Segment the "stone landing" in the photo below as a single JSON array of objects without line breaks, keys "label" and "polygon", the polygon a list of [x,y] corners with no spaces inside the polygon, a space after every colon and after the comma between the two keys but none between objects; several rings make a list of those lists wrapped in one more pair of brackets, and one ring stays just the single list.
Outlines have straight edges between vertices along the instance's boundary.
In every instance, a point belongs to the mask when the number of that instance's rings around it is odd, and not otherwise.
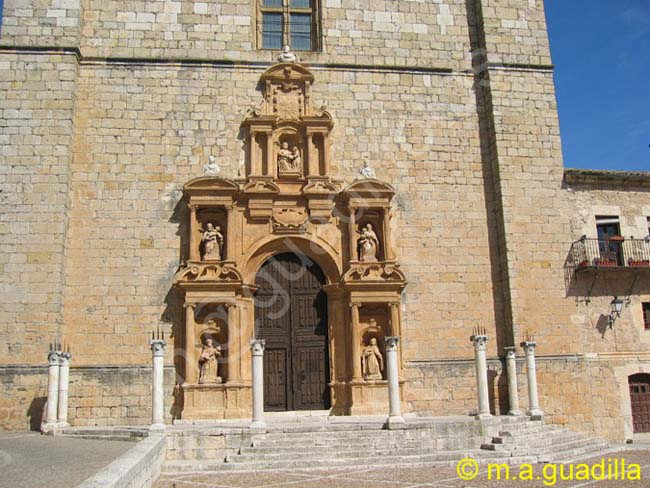
[{"label": "stone landing", "polygon": [[167,431],[167,458],[163,469],[163,473],[181,473],[223,471],[249,471],[334,468],[360,466],[384,466],[451,465],[466,457],[471,457],[480,462],[496,462],[513,464],[543,462],[551,459],[560,461],[597,454],[609,448],[605,442],[544,424],[541,419],[534,420],[528,417],[496,417],[480,420],[467,417],[452,417],[434,418],[406,417],[406,422],[397,429],[385,429],[385,417],[329,417],[324,414],[310,413],[304,415],[282,414],[266,414],[267,430],[260,432],[251,432],[246,421],[224,421],[216,423],[193,423],[171,426]]}]

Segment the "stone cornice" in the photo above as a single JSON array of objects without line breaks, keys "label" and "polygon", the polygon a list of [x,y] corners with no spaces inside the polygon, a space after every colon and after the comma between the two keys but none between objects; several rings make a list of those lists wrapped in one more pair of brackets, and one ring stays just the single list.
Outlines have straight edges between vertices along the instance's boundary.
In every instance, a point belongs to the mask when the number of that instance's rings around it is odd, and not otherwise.
[{"label": "stone cornice", "polygon": [[614,186],[618,187],[622,185],[631,185],[650,188],[650,172],[640,171],[625,171],[603,170],[577,169],[566,168],[564,172],[564,181],[566,185]]}]

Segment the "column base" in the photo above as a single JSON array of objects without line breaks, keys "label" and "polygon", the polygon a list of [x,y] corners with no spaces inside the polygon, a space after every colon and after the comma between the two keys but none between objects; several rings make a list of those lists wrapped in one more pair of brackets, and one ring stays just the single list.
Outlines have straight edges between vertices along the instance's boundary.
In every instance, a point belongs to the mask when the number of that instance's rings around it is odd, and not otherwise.
[{"label": "column base", "polygon": [[401,428],[405,423],[405,422],[404,418],[400,415],[398,416],[389,416],[386,422],[385,426],[390,430],[390,429],[394,429]]},{"label": "column base", "polygon": [[532,409],[527,411],[527,415],[533,417],[542,417],[544,416],[544,412],[540,409]]},{"label": "column base", "polygon": [[249,427],[251,431],[257,431],[266,432],[267,425],[265,421],[261,420],[254,420],[256,421],[252,421],[250,427]]},{"label": "column base", "polygon": [[163,431],[167,428],[166,427],[164,423],[154,423],[149,426],[149,430],[152,431]]},{"label": "column base", "polygon": [[40,429],[42,434],[49,435],[56,435],[58,430],[59,424],[55,422],[48,422],[50,423],[45,423],[41,424],[41,428]]},{"label": "column base", "polygon": [[480,413],[476,415],[476,418],[479,419],[486,419],[491,418],[494,416],[490,413],[488,412],[486,413]]},{"label": "column base", "polygon": [[517,409],[516,410],[512,410],[508,411],[508,415],[511,416],[522,416],[523,414],[523,412],[521,410]]}]

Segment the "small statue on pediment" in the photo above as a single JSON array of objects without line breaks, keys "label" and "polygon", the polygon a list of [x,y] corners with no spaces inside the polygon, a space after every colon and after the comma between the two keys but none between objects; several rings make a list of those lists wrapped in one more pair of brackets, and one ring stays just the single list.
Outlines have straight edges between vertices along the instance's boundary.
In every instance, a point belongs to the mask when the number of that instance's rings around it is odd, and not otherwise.
[{"label": "small statue on pediment", "polygon": [[278,57],[277,60],[282,63],[295,63],[298,61],[297,57],[291,50],[289,45],[284,45],[282,51]]},{"label": "small statue on pediment", "polygon": [[370,165],[368,158],[363,158],[363,163],[362,167],[358,171],[359,179],[372,179],[376,178],[376,174],[374,169]]},{"label": "small statue on pediment", "polygon": [[208,163],[203,166],[203,170],[204,174],[211,176],[217,176],[220,172],[220,167],[217,162],[216,158],[211,155],[208,158]]},{"label": "small statue on pediment", "polygon": [[215,226],[211,223],[207,223],[205,230],[203,230],[201,240],[203,244],[203,260],[221,260],[222,256],[221,252],[224,239],[220,226]]}]

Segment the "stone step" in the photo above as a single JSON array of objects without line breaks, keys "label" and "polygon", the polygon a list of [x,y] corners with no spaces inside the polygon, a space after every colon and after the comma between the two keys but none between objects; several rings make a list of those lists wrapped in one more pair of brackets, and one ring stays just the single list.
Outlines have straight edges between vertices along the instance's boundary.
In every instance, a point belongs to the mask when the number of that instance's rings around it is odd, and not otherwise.
[{"label": "stone step", "polygon": [[508,435],[513,436],[534,434],[556,429],[556,427],[552,425],[535,422],[535,423],[520,425],[513,425],[505,427],[499,431],[499,436]]},{"label": "stone step", "polygon": [[528,434],[524,436],[518,436],[510,437],[512,436],[494,437],[492,439],[492,443],[499,445],[507,445],[533,443],[536,445],[541,445],[546,443],[550,443],[570,437],[581,436],[581,434],[569,431],[561,430],[563,431],[554,431],[552,435],[547,436],[539,434]]},{"label": "stone step", "polygon": [[[239,449],[240,454],[257,453],[280,453],[291,454],[297,452],[305,452],[305,449],[300,449],[300,446],[265,446],[244,446]],[[363,448],[392,449],[403,449],[417,448],[425,450],[428,449],[433,449],[432,443],[415,442],[403,441],[405,442],[385,444],[384,443],[374,444],[366,444]],[[320,445],[318,446],[311,446],[320,452],[324,452],[345,451],[343,452],[360,451],[360,445]]]},{"label": "stone step", "polygon": [[164,464],[163,472],[223,471],[256,470],[301,469],[308,468],[313,469],[322,468],[356,466],[367,466],[380,465],[384,466],[399,465],[413,465],[436,464],[454,465],[457,461],[466,457],[474,457],[481,462],[510,462],[510,456],[504,454],[498,455],[491,453],[489,457],[478,451],[450,451],[425,454],[394,456],[377,456],[371,455],[359,458],[318,458],[309,460],[305,459],[296,460],[285,457],[281,459],[272,460],[234,462],[212,462],[170,461]]},{"label": "stone step", "polygon": [[249,447],[260,447],[279,448],[283,447],[294,448],[325,447],[325,446],[336,447],[359,446],[367,447],[389,445],[398,445],[404,442],[420,442],[424,446],[428,446],[433,447],[433,441],[429,439],[422,439],[405,437],[405,438],[388,437],[351,439],[349,438],[335,438],[319,437],[321,438],[301,439],[278,439],[274,440],[262,439],[253,439]]},{"label": "stone step", "polygon": [[324,451],[318,450],[307,452],[298,450],[291,453],[258,452],[256,451],[226,456],[226,462],[235,462],[258,461],[275,460],[298,459],[311,460],[320,459],[324,457],[331,459],[343,458],[350,459],[365,459],[369,457],[382,456],[398,456],[425,455],[433,451],[428,451],[419,447],[405,448],[407,447],[401,447],[397,448],[392,448],[377,449],[370,452],[363,452],[353,449]]},{"label": "stone step", "polygon": [[509,445],[497,444],[486,444],[481,446],[481,449],[497,452],[508,452],[514,455],[534,455],[546,457],[552,455],[561,460],[569,456],[573,456],[575,450],[588,449],[600,450],[608,446],[605,442],[595,440],[586,436],[574,435],[576,436],[566,437],[553,442],[546,442],[542,445],[532,444]]}]

